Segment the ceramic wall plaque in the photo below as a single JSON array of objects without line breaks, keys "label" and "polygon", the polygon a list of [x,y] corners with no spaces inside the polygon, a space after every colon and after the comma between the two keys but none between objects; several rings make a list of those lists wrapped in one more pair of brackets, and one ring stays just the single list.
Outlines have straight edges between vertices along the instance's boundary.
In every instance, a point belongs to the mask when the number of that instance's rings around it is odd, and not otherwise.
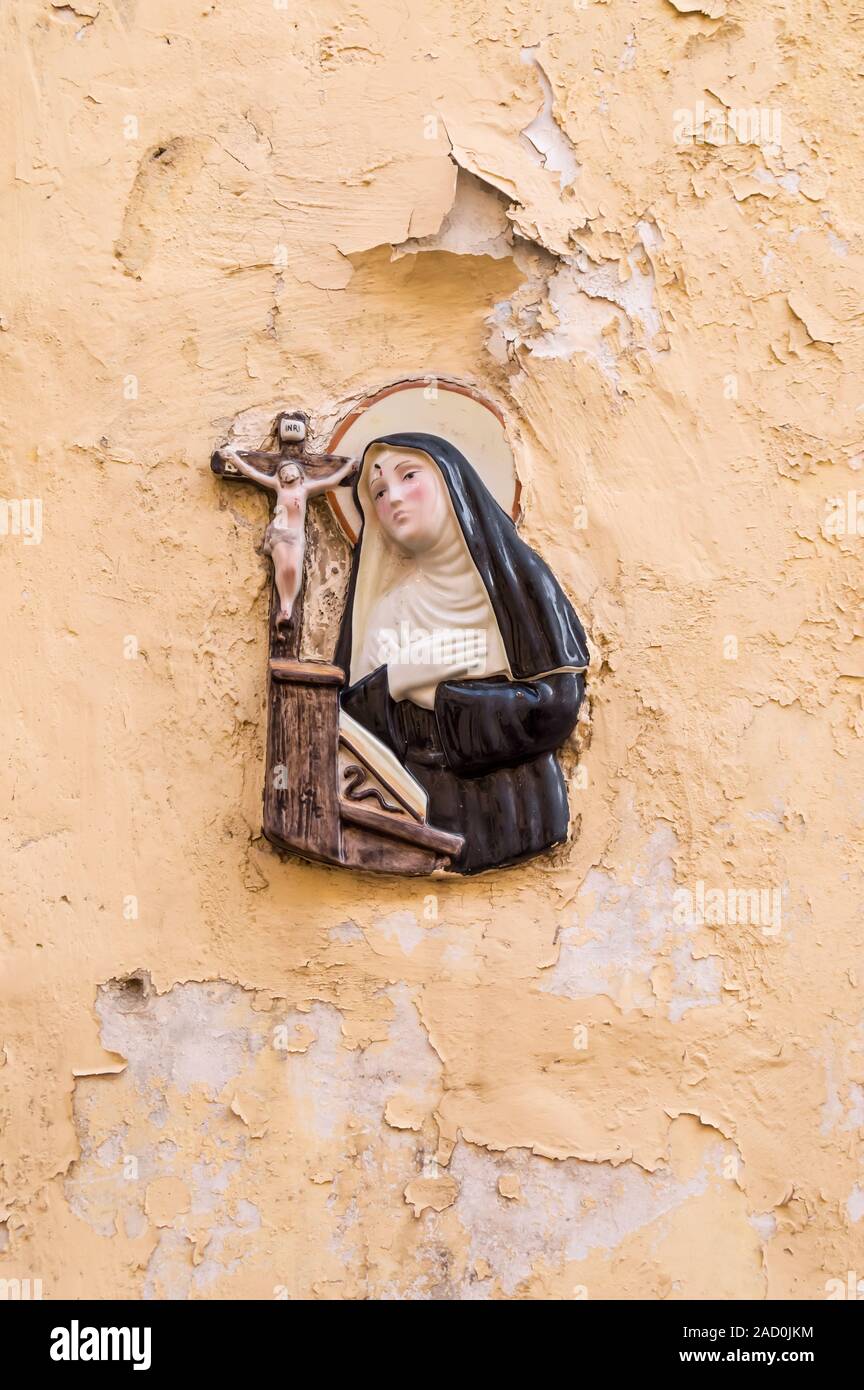
[{"label": "ceramic wall plaque", "polygon": [[[274,450],[249,450],[226,446],[214,453],[210,466],[223,478],[251,482],[269,492],[275,504],[262,551],[273,562],[274,582],[271,606],[264,833],[275,846],[313,860],[360,870],[405,874],[476,874],[535,857],[566,839],[570,810],[557,752],[576,726],[589,658],[583,627],[555,575],[518,534],[519,492],[501,413],[468,387],[438,382],[430,410],[424,384],[408,382],[381,392],[347,415],[324,454],[307,451],[307,416],[285,411],[274,423]],[[352,550],[345,602],[328,660],[301,658],[302,611],[310,572],[305,562],[307,505],[324,494]]]}]

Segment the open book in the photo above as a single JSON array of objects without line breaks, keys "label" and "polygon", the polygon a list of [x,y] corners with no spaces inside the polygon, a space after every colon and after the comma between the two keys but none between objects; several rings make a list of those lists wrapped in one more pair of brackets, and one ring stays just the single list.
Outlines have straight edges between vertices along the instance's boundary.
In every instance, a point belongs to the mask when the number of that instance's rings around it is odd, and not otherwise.
[{"label": "open book", "polygon": [[393,752],[363,726],[340,708],[339,717],[339,730],[340,742],[387,791],[418,821],[425,822],[427,817],[428,798],[426,790],[398,760]]}]

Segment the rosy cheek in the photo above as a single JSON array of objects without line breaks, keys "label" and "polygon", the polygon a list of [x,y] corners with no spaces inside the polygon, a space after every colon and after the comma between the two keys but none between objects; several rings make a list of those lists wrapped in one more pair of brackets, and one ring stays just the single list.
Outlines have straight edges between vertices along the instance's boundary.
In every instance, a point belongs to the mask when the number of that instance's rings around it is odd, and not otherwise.
[{"label": "rosy cheek", "polygon": [[431,493],[427,480],[420,478],[416,480],[410,480],[408,485],[407,494],[415,504],[425,505],[430,501]]}]

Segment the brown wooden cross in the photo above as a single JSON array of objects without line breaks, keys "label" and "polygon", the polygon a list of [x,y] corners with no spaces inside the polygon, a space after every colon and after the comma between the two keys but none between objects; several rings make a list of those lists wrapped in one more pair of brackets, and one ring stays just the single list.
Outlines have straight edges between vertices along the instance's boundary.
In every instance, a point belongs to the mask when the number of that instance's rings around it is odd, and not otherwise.
[{"label": "brown wooden cross", "polygon": [[[306,452],[309,417],[304,411],[285,411],[276,416],[273,433],[278,447],[276,451],[237,449],[237,453],[259,470],[273,477],[282,463],[296,462],[312,480],[325,476],[347,460],[349,456],[326,453]],[[293,616],[286,634],[280,634],[276,626],[278,599],[275,595],[275,585],[271,589],[270,622],[270,659],[294,660],[298,659],[306,578],[294,606]],[[211,455],[211,471],[224,480],[234,483],[246,483],[265,491],[262,484],[238,470],[219,449]],[[349,479],[340,485],[351,485]]]},{"label": "brown wooden cross", "polygon": [[[296,461],[311,478],[324,476],[340,463],[345,462],[348,456],[326,453],[307,452],[305,445],[308,429],[308,417],[304,411],[280,412],[274,423],[274,435],[279,446],[278,451],[271,452],[260,450],[237,450],[245,459],[262,470],[274,476],[280,464],[287,461]],[[230,481],[244,482],[259,486],[255,481],[239,471],[223,458],[221,450],[216,450],[211,457],[211,468],[213,473]]]}]

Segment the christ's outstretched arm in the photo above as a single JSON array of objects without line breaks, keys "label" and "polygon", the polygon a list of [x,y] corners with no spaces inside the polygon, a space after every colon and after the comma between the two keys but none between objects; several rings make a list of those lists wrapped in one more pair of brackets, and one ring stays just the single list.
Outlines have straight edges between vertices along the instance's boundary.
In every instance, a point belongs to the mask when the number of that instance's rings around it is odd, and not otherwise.
[{"label": "christ's outstretched arm", "polygon": [[230,462],[249,478],[262,485],[276,491],[279,485],[277,477],[257,469],[245,460],[235,448],[226,446],[219,451],[220,458]]},{"label": "christ's outstretched arm", "polygon": [[307,484],[307,496],[318,496],[336,487],[345,479],[358,471],[360,466],[360,459],[350,458],[334,472]]}]

